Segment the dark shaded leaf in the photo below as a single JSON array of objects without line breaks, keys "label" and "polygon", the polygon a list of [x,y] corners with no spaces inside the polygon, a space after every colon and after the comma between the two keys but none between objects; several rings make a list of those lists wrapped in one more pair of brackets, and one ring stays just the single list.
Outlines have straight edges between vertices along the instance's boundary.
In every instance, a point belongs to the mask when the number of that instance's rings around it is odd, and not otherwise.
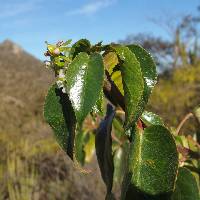
[{"label": "dark shaded leaf", "polygon": [[141,118],[143,122],[144,122],[146,126],[155,125],[163,125],[164,127],[164,123],[163,121],[159,116],[154,113],[146,111],[145,110],[142,114]]},{"label": "dark shaded leaf", "polygon": [[154,61],[150,54],[143,48],[141,46],[137,45],[128,45],[128,47],[135,55],[137,59],[140,63],[140,66],[143,74],[144,80],[144,95],[143,93],[144,107],[148,101],[150,95],[153,88],[157,82],[157,77],[156,66]]},{"label": "dark shaded leaf", "polygon": [[84,39],[82,39],[73,44],[72,48],[71,49],[71,55],[73,59],[81,52],[84,52],[89,53],[90,47],[91,49],[91,45],[89,41],[90,40]]},{"label": "dark shaded leaf", "polygon": [[112,126],[112,122],[115,115],[115,111],[113,110],[112,106],[108,104],[107,108],[107,112],[106,116],[102,122],[101,122],[96,134],[95,141],[96,153],[99,166],[103,180],[105,183],[107,187],[107,196],[111,194],[113,182],[113,178],[114,168],[112,150],[112,140],[111,136]]},{"label": "dark shaded leaf", "polygon": [[62,90],[58,88],[56,84],[54,84],[49,90],[45,100],[44,111],[44,116],[46,121],[47,121],[54,131],[56,139],[64,151],[69,155],[72,160],[73,158],[74,139],[76,124],[75,115],[72,108],[71,103],[67,95],[67,94],[62,93]]},{"label": "dark shaded leaf", "polygon": [[115,46],[114,48],[119,57],[121,61],[120,66],[120,70],[122,74],[122,79],[124,92],[125,106],[125,119],[126,117],[125,124],[125,128],[127,129],[131,127],[137,120],[141,113],[142,113],[143,109],[141,106],[142,98],[143,98],[144,84],[143,76],[140,65],[135,55],[130,51],[128,47],[120,46]]},{"label": "dark shaded leaf", "polygon": [[173,137],[171,133],[166,128],[162,126],[157,125],[155,126],[150,126],[144,130],[140,129],[136,131],[134,140],[132,146],[130,161],[130,171],[133,175],[132,174],[131,182],[129,187],[133,187],[135,189],[148,195],[155,195],[168,194],[173,191],[174,188],[178,165],[178,155],[175,142]]},{"label": "dark shaded leaf", "polygon": [[83,121],[91,110],[97,101],[99,99],[103,83],[104,73],[104,67],[102,59],[102,55],[95,53],[90,56],[89,56],[85,53],[81,52],[83,53],[79,53],[69,66],[68,66],[66,74],[66,86],[67,92],[72,103],[76,117],[77,120],[80,125]]},{"label": "dark shaded leaf", "polygon": [[178,173],[178,178],[177,178],[175,190],[173,194],[171,199],[174,200],[200,200],[200,196],[199,191],[195,177],[192,174],[189,170],[183,167],[180,167]]}]

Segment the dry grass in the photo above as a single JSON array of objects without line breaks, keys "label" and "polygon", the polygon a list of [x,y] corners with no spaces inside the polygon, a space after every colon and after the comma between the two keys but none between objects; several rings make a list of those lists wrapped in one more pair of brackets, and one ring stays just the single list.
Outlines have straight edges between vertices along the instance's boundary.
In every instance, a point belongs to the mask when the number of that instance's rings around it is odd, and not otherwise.
[{"label": "dry grass", "polygon": [[93,172],[89,174],[84,174],[76,169],[72,163],[60,149],[52,137],[33,142],[24,137],[20,139],[16,135],[12,142],[5,134],[1,134],[0,141],[0,148],[5,153],[0,159],[0,199],[19,200],[57,200],[80,199],[86,200],[89,199],[102,199],[104,194],[104,187],[100,179],[96,164],[91,165]]}]

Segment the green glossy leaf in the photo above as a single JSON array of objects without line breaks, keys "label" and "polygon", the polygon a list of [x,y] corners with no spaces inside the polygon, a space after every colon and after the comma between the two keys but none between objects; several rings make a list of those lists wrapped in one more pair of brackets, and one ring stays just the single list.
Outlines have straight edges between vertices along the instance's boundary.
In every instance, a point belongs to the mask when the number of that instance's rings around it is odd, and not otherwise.
[{"label": "green glossy leaf", "polygon": [[71,49],[71,54],[72,58],[75,58],[80,52],[84,52],[89,53],[91,46],[90,42],[88,42],[90,41],[86,39],[82,39],[80,40],[75,43],[74,44]]},{"label": "green glossy leaf", "polygon": [[113,182],[114,165],[113,161],[112,148],[112,140],[111,136],[112,126],[112,122],[115,115],[115,111],[113,110],[112,106],[108,104],[107,108],[107,112],[106,116],[102,122],[101,122],[96,134],[95,142],[96,152],[98,162],[101,173],[101,175],[107,187],[107,196],[111,194]]},{"label": "green glossy leaf", "polygon": [[136,122],[138,118],[143,110],[141,106],[141,102],[143,97],[144,85],[143,75],[141,69],[140,64],[137,59],[135,55],[127,48],[129,47],[119,46],[115,46],[114,48],[120,59],[121,60],[120,65],[120,70],[122,74],[122,79],[124,92],[125,106],[125,128],[127,129],[132,126],[134,122]]},{"label": "green glossy leaf", "polygon": [[139,191],[144,193],[148,195],[157,195],[171,193],[174,189],[175,181],[177,173],[178,163],[178,155],[175,142],[173,137],[170,132],[166,128],[162,126],[157,125],[155,126],[151,126],[145,129],[144,131],[140,129],[140,130],[136,131],[134,141],[132,146],[130,164],[130,172],[134,175],[132,175],[130,187],[132,187]]},{"label": "green glossy leaf", "polygon": [[102,59],[102,55],[95,53],[90,56],[89,56],[85,53],[81,52],[83,53],[79,53],[69,66],[68,66],[65,79],[66,79],[66,89],[73,106],[78,123],[81,124],[88,114],[92,109],[98,99],[99,99],[103,83],[104,73],[104,67]]},{"label": "green glossy leaf", "polygon": [[103,90],[101,90],[99,98],[96,102],[92,109],[92,112],[97,113],[101,115],[103,114],[103,103],[104,97]]},{"label": "green glossy leaf", "polygon": [[137,59],[140,63],[140,66],[143,74],[144,80],[144,92],[143,96],[144,104],[145,106],[147,102],[153,88],[157,82],[157,77],[156,66],[154,61],[150,54],[143,48],[141,46],[137,45],[128,45],[128,47],[135,55]]},{"label": "green glossy leaf", "polygon": [[180,168],[179,168],[177,181],[176,182],[176,187],[171,199],[172,200],[200,200],[200,196],[199,191],[195,177],[192,174],[188,169],[182,167]]},{"label": "green glossy leaf", "polygon": [[54,84],[49,90],[45,100],[44,111],[44,115],[45,119],[49,124],[52,128],[55,134],[55,136],[58,142],[64,151],[69,155],[72,160],[73,158],[74,139],[76,124],[75,115],[72,108],[71,103],[68,98],[67,94],[62,93],[62,90],[58,88],[56,84]]},{"label": "green glossy leaf", "polygon": [[144,122],[146,126],[155,125],[163,125],[164,127],[164,123],[163,121],[159,116],[154,113],[146,111],[144,111],[141,117],[142,121]]},{"label": "green glossy leaf", "polygon": [[67,45],[71,44],[72,40],[71,39],[67,40],[66,42],[64,42],[62,46],[69,46]]},{"label": "green glossy leaf", "polygon": [[85,155],[86,157],[84,149],[85,143],[85,138],[86,134],[82,131],[81,130],[79,131],[78,132],[75,137],[75,152],[76,160],[82,165],[84,165],[85,161]]}]

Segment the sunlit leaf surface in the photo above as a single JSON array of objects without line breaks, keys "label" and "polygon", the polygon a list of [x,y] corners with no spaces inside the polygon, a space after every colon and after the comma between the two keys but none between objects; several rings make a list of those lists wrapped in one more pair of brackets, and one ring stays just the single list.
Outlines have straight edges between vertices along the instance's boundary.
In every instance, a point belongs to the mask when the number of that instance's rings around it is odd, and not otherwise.
[{"label": "sunlit leaf surface", "polygon": [[83,52],[78,54],[71,64],[68,66],[65,79],[66,79],[66,86],[67,92],[72,103],[78,123],[81,124],[90,111],[97,101],[99,99],[103,83],[104,73],[104,67],[102,59],[102,55],[95,53],[90,56]]},{"label": "sunlit leaf surface", "polygon": [[141,113],[142,110],[141,103],[143,97],[144,85],[143,75],[141,69],[140,64],[137,59],[135,55],[130,51],[128,47],[120,46],[116,46],[114,47],[117,53],[120,58],[122,63],[120,65],[120,70],[122,74],[122,79],[124,91],[125,107],[125,114],[126,118],[125,123],[125,127],[128,128],[136,121]]},{"label": "sunlit leaf surface", "polygon": [[136,133],[132,148],[131,154],[130,169],[133,174],[131,180],[131,187],[133,187],[140,191],[150,195],[157,195],[172,192],[174,188],[177,173],[178,163],[178,156],[174,139],[170,132],[166,128],[162,126],[157,125],[155,126],[151,126],[147,128],[144,131],[139,129]]}]

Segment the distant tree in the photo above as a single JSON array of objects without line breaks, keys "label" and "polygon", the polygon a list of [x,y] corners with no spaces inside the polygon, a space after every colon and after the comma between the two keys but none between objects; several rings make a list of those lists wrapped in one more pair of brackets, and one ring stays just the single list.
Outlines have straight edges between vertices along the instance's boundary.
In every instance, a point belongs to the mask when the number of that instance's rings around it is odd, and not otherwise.
[{"label": "distant tree", "polygon": [[[175,68],[181,65],[196,65],[199,61],[200,52],[199,51],[199,43],[198,39],[200,35],[200,13],[196,15],[190,14],[192,15],[186,15],[179,19],[175,19],[175,23],[171,21],[172,22],[167,22],[163,25],[167,26],[167,29],[170,29],[171,39],[167,40],[160,37],[156,37],[152,35],[145,33],[140,33],[136,35],[132,34],[129,35],[123,40],[118,41],[123,44],[130,44],[135,43],[139,44],[149,51],[154,57],[158,65],[160,71],[164,71],[170,68]],[[200,12],[200,5],[197,10]],[[156,24],[160,24],[160,22]]]},{"label": "distant tree", "polygon": [[140,33],[136,35],[132,34],[128,35],[124,40],[120,40],[119,43],[128,45],[129,44],[134,44],[134,43],[138,44],[142,46],[152,54],[159,69],[161,72],[164,69],[168,68],[168,66],[172,63],[173,57],[173,43],[170,41],[164,40],[163,38],[159,37],[155,37],[155,36],[144,33]]},{"label": "distant tree", "polygon": [[174,30],[174,62],[173,64],[175,68],[179,63],[185,65],[189,64],[194,65],[198,62],[199,58],[199,45],[198,38],[200,34],[199,26],[200,20],[200,16],[186,15],[181,20],[177,25]]}]

